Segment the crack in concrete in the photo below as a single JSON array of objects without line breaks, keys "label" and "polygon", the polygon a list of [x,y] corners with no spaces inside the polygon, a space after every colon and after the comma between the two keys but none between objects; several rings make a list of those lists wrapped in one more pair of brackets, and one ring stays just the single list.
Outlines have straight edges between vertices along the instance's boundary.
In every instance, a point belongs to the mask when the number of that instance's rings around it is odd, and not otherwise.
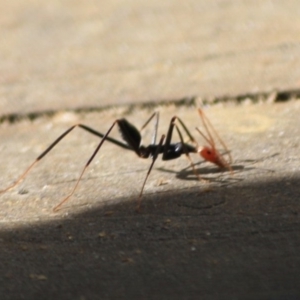
[{"label": "crack in concrete", "polygon": [[300,98],[300,89],[289,89],[280,91],[275,90],[266,92],[248,93],[233,96],[227,95],[202,99],[196,96],[189,96],[179,99],[167,99],[156,101],[154,100],[137,104],[111,105],[90,107],[69,108],[58,110],[52,110],[34,111],[26,113],[13,113],[0,115],[0,124],[5,122],[12,124],[27,120],[33,121],[40,118],[45,117],[51,118],[56,114],[60,112],[71,112],[79,114],[81,113],[100,112],[118,107],[126,108],[124,114],[126,116],[131,115],[135,109],[145,109],[152,110],[162,106],[174,105],[178,107],[185,106],[196,106],[199,98],[202,104],[207,105],[213,105],[219,103],[233,102],[240,103],[249,100],[254,103],[262,101],[263,102],[283,102]]}]

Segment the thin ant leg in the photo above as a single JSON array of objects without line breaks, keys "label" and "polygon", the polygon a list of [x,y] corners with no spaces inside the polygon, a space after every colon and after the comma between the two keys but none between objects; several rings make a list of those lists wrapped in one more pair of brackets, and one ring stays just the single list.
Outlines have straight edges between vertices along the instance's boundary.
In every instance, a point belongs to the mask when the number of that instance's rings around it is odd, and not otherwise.
[{"label": "thin ant leg", "polygon": [[0,190],[0,194],[4,193],[13,188],[17,185],[19,185],[17,184],[23,180],[21,179],[24,179],[29,172],[34,166],[38,161],[38,159],[34,161],[25,171],[15,182],[6,188],[2,190]]},{"label": "thin ant leg", "polygon": [[149,176],[155,162],[158,156],[161,152],[162,146],[163,148],[163,144],[165,137],[165,135],[162,135],[162,136],[159,143],[155,153],[154,154],[152,158],[152,162],[149,168],[143,183],[138,199],[138,203],[136,211],[137,210],[139,213],[141,205],[141,200],[144,188],[147,180]]},{"label": "thin ant leg", "polygon": [[[180,124],[184,130],[185,132],[188,136],[190,141],[196,144],[197,146],[198,144],[195,139],[190,132],[182,120],[178,117],[176,117],[176,119]],[[183,142],[183,140],[180,141]]]},{"label": "thin ant leg", "polygon": [[117,122],[118,124],[120,120],[116,120],[111,126],[104,136],[103,137],[92,155],[87,162],[82,171],[73,189],[68,196],[67,196],[56,206],[53,209],[54,212],[57,212],[62,205],[72,196],[77,188],[80,181],[84,173],[100,149],[105,140],[108,140],[108,136],[111,131]]},{"label": "thin ant leg", "polygon": [[140,130],[141,131],[142,131],[156,115],[156,118],[159,114],[159,112],[154,112],[149,118],[143,125]]},{"label": "thin ant leg", "polygon": [[156,144],[157,133],[158,129],[159,119],[159,112],[154,112],[141,128],[140,131],[141,132],[149,123],[155,116],[156,118],[154,128],[153,136],[152,139],[151,143],[152,145]]},{"label": "thin ant leg", "polygon": [[156,121],[154,127],[154,134],[152,139],[152,143],[153,145],[156,144],[156,140],[158,128],[159,122],[159,112],[157,112],[156,115]]},{"label": "thin ant leg", "polygon": [[[107,140],[124,149],[128,150],[132,150],[132,148],[128,145],[124,143],[121,141],[115,139],[108,136],[106,139]],[[101,138],[102,138],[106,135],[97,131],[92,128],[82,124],[79,125],[79,126],[90,133],[91,133]]]},{"label": "thin ant leg", "polygon": [[36,159],[25,171],[16,181],[16,182],[12,184],[5,189],[1,190],[0,193],[3,193],[11,189],[17,185],[22,179],[24,179],[29,172],[34,166],[35,165],[57,144],[69,133],[77,126],[80,126],[80,124],[79,124],[71,127],[58,137],[44,152],[39,155]]}]

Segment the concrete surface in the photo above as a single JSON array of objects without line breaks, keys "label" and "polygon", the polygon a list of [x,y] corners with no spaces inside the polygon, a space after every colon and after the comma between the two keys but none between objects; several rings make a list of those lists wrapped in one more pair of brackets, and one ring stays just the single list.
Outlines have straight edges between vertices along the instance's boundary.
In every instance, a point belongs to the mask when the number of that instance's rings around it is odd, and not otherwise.
[{"label": "concrete surface", "polygon": [[[259,104],[231,104],[214,106],[205,110],[207,114],[232,151],[234,176],[222,171],[192,155],[197,170],[208,183],[198,181],[185,158],[167,162],[158,160],[147,183],[140,214],[135,213],[136,200],[150,161],[137,158],[135,154],[107,143],[103,148],[85,175],[75,196],[56,214],[51,210],[69,192],[85,163],[98,143],[98,139],[78,130],[72,134],[45,158],[19,186],[1,196],[0,210],[1,222],[1,266],[2,282],[0,290],[3,299],[171,299],[299,299],[299,266],[299,154],[300,100],[283,103]],[[33,123],[25,121],[1,127],[1,135],[7,142],[2,146],[1,185],[7,186],[62,132],[80,118],[82,122],[106,130],[122,110],[79,115],[59,114],[53,118],[42,118]],[[194,108],[169,106],[160,108],[161,114],[160,133],[165,131],[172,116],[177,113],[194,132],[194,127],[201,124]],[[142,125],[150,111],[139,109],[126,117],[137,125]],[[113,135],[119,136],[116,129]]]},{"label": "concrete surface", "polygon": [[[54,139],[71,126],[79,122],[86,124],[104,133],[116,118],[125,117],[140,128],[154,110],[160,110],[159,136],[166,132],[172,115],[180,116],[201,144],[205,143],[194,128],[201,125],[195,106],[199,98],[216,99],[218,103],[204,108],[206,113],[232,152],[234,174],[204,162],[195,155],[191,156],[198,172],[206,182],[197,180],[186,158],[165,162],[158,159],[146,185],[140,215],[134,211],[138,194],[151,160],[138,159],[135,154],[106,142],[84,176],[75,195],[55,214],[51,210],[73,187],[84,165],[100,140],[79,129],[75,130],[40,162],[20,185],[0,196],[0,299],[284,299],[300,299],[299,178],[300,107],[299,94],[299,4],[295,1],[191,1],[181,4],[177,1],[144,3],[136,1],[116,1],[107,3],[55,1],[45,4],[34,0],[0,3],[2,15],[0,51],[3,57],[0,80],[0,139],[0,188],[4,188],[14,181]],[[151,141],[152,124],[145,129],[143,142],[146,146]],[[178,105],[177,99],[190,98]],[[285,91],[279,94],[268,92],[273,90]],[[120,137],[116,128],[111,135]],[[139,105],[150,100],[151,106]]]},{"label": "concrete surface", "polygon": [[184,2],[171,0],[162,2],[158,1],[145,2],[136,0],[92,1],[66,1],[54,0],[48,3],[36,0],[24,1],[13,0],[0,2],[1,19],[0,34],[0,54],[2,58],[0,74],[0,110],[2,114],[19,113],[89,106],[90,107],[112,104],[139,103],[147,101],[172,100],[190,96],[209,97],[266,91],[299,88],[300,80],[300,23],[299,18],[300,8],[297,0],[279,1],[281,0],[233,1],[218,0],[210,1],[189,0]]}]

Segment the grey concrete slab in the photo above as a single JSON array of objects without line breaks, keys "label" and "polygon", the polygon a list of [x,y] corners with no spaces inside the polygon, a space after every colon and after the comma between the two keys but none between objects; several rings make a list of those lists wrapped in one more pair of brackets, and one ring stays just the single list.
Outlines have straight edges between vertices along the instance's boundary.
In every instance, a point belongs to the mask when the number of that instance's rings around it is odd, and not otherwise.
[{"label": "grey concrete slab", "polygon": [[[1,299],[142,299],[300,299],[299,224],[299,119],[300,101],[281,103],[253,103],[246,101],[238,105],[233,103],[215,105],[204,110],[232,151],[234,176],[202,161],[196,155],[192,156],[197,170],[207,182],[198,181],[185,158],[165,162],[158,159],[146,185],[141,214],[135,213],[136,200],[150,161],[137,158],[135,154],[106,143],[84,177],[75,196],[56,214],[51,210],[71,189],[99,140],[77,129],[46,156],[18,187],[0,196],[1,239],[0,264],[1,283],[0,288]],[[82,122],[104,132],[120,114],[140,127],[152,111],[138,109],[126,115],[125,107],[100,113],[81,114],[59,113],[52,117],[1,125],[1,155],[0,159],[1,187],[8,185],[61,133],[74,123]],[[171,116],[179,115],[195,135],[200,144],[204,144],[193,128],[201,124],[194,107],[160,106],[161,118],[159,135],[166,132]],[[150,140],[152,125],[145,132],[145,143]],[[116,129],[112,135],[118,137]]]},{"label": "grey concrete slab", "polygon": [[139,103],[145,101],[171,100],[189,96],[211,97],[225,95],[238,95],[242,93],[299,88],[300,73],[299,48],[300,26],[298,0],[278,1],[263,0],[259,1],[194,1],[151,1],[151,3],[131,0],[123,1],[60,1],[56,0],[46,3],[37,0],[27,1],[1,1],[0,52],[1,57],[0,78],[0,107],[1,115],[5,114],[82,107],[101,106],[113,104]]}]

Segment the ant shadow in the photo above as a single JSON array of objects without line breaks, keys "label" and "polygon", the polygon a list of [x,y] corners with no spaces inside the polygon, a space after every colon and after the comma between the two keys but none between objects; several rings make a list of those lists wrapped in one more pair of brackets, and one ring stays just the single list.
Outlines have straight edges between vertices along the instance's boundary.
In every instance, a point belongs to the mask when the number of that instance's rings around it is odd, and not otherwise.
[{"label": "ant shadow", "polygon": [[[195,171],[198,174],[200,178],[206,181],[211,182],[222,182],[223,184],[226,182],[232,182],[231,178],[225,178],[224,174],[231,172],[226,169],[220,169],[219,167],[209,166],[202,166],[207,162],[199,162],[194,164],[194,171],[190,165],[181,170],[177,171],[163,167],[157,168],[157,170],[168,173],[174,174],[176,178],[181,180],[192,181],[197,181],[200,179],[195,175]],[[254,168],[246,168],[242,165],[235,165],[231,167],[234,173],[239,172],[246,169],[250,170]],[[235,177],[235,181],[241,181]],[[234,176],[229,176],[232,177]]]},{"label": "ant shadow", "polygon": [[[232,172],[231,176],[223,176],[231,172],[227,169],[222,169],[214,165],[202,166],[208,162],[202,161],[194,163],[194,167],[197,174],[203,179],[210,182],[216,183],[220,183],[224,186],[225,185],[231,185],[238,182],[244,181],[244,178],[239,177],[234,175],[241,173],[248,172],[259,169],[268,172],[276,172],[271,169],[265,169],[253,166],[250,166],[257,163],[262,162],[275,157],[279,155],[279,153],[275,153],[269,156],[256,159],[237,160],[235,164],[231,165]],[[189,181],[199,180],[191,166],[190,165],[179,171],[174,171],[174,170],[162,167],[156,169],[163,172],[170,173],[174,174],[177,179]]]}]

